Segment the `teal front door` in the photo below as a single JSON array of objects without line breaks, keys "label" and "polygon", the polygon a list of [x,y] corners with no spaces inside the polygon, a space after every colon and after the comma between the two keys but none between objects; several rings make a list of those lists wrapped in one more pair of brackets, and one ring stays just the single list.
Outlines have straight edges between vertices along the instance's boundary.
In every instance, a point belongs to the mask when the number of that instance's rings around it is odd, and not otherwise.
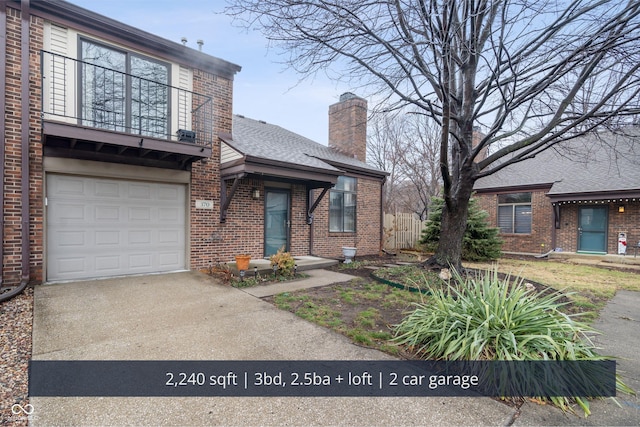
[{"label": "teal front door", "polygon": [[578,228],[578,251],[584,252],[607,253],[607,235],[608,213],[608,207],[605,206],[601,207],[583,207],[579,208]]},{"label": "teal front door", "polygon": [[290,221],[290,210],[289,206],[290,202],[290,192],[287,190],[271,190],[267,189],[265,195],[265,230],[264,255],[268,257],[276,253],[280,248],[284,248],[285,251],[289,251]]}]

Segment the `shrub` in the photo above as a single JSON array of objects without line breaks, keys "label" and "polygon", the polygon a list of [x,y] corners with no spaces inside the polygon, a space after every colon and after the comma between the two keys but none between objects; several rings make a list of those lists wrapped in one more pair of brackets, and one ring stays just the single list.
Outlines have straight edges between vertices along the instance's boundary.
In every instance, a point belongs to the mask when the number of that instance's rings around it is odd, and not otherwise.
[{"label": "shrub", "polygon": [[284,247],[282,247],[275,254],[270,257],[271,267],[276,266],[281,275],[290,276],[294,273],[295,261],[291,253],[284,251]]},{"label": "shrub", "polygon": [[[489,227],[487,221],[488,213],[479,208],[475,199],[471,199],[469,203],[469,210],[467,223],[465,233],[463,238],[462,255],[463,259],[469,261],[485,261],[500,258],[502,242],[498,236],[499,228]],[[440,237],[442,214],[444,204],[444,200],[440,198],[433,198],[431,211],[420,241],[426,251],[431,252],[435,251]]]},{"label": "shrub", "polygon": [[[521,280],[511,283],[511,277],[500,279],[496,270],[466,280],[454,271],[455,288],[441,289],[432,289],[433,298],[426,303],[416,304],[416,309],[407,315],[396,328],[396,342],[411,347],[420,357],[443,360],[603,360],[607,358],[597,355],[594,345],[586,334],[595,332],[589,326],[560,311],[560,307],[566,304],[559,301],[562,296],[560,292],[542,294],[527,290]],[[552,402],[564,410],[569,409],[569,399],[553,397]],[[588,401],[576,396],[575,401],[582,407],[586,415],[590,414]],[[618,377],[616,385],[619,391],[632,392]]]}]

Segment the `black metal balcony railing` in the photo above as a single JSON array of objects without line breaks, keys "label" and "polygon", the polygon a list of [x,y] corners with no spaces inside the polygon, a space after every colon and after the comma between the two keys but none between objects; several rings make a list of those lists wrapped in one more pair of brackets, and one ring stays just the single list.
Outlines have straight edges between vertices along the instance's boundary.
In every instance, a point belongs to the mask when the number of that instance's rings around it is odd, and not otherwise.
[{"label": "black metal balcony railing", "polygon": [[152,78],[144,78],[46,51],[41,51],[41,66],[43,95],[42,110],[44,118],[88,127],[149,137],[210,147],[213,140],[213,102],[211,97],[156,81]]}]

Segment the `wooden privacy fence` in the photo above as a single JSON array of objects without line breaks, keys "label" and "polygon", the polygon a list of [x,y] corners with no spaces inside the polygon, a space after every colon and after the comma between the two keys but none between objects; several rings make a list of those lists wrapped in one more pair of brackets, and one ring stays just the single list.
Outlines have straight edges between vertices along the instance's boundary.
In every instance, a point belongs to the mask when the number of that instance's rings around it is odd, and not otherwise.
[{"label": "wooden privacy fence", "polygon": [[422,230],[423,230],[427,221],[421,221],[415,214],[409,213],[398,213],[394,214],[384,214],[384,247],[386,250],[393,251],[400,249],[416,248],[420,239]]}]

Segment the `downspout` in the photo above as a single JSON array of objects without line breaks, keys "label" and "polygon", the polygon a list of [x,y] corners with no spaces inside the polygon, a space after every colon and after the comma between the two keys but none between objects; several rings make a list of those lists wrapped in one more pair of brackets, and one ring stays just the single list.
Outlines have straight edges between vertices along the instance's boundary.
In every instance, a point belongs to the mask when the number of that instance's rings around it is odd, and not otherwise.
[{"label": "downspout", "polygon": [[30,247],[29,234],[29,128],[29,43],[30,9],[29,0],[21,0],[21,99],[21,152],[21,192],[22,254],[22,277],[19,286],[4,294],[0,295],[0,302],[7,300],[21,293],[26,287],[29,281],[30,272],[29,259],[29,251]]},{"label": "downspout", "polygon": [[384,208],[386,201],[384,186],[386,182],[386,176],[382,179],[381,184],[380,207],[380,243],[379,254],[382,254],[384,251]]},{"label": "downspout", "polygon": [[561,228],[560,209],[560,204],[552,203],[552,212],[553,210],[552,219],[551,242],[551,250],[555,250],[557,246],[557,229]]},{"label": "downspout", "polygon": [[307,189],[307,223],[310,227],[309,232],[309,255],[314,257],[314,228],[313,217],[310,213],[311,203],[312,198],[314,194],[314,189]]},{"label": "downspout", "polygon": [[30,72],[29,65],[29,59],[30,53],[29,49],[30,23],[30,0],[21,0],[21,7],[21,98],[21,137],[22,141],[21,158],[21,197],[22,219],[22,281],[21,286],[25,286],[29,280],[30,272],[30,219],[29,215],[30,211],[29,206],[29,132],[29,76]]},{"label": "downspout", "polygon": [[[2,2],[0,5],[0,76],[3,76],[0,79],[0,111],[5,112],[6,102],[6,40],[7,30],[6,7],[6,3]],[[0,213],[0,260],[4,261],[4,175],[5,153],[5,126],[6,120],[4,114],[0,121],[0,134],[2,138],[0,142],[0,209],[3,209]],[[3,269],[0,265],[0,287],[2,287],[3,279]]]}]

